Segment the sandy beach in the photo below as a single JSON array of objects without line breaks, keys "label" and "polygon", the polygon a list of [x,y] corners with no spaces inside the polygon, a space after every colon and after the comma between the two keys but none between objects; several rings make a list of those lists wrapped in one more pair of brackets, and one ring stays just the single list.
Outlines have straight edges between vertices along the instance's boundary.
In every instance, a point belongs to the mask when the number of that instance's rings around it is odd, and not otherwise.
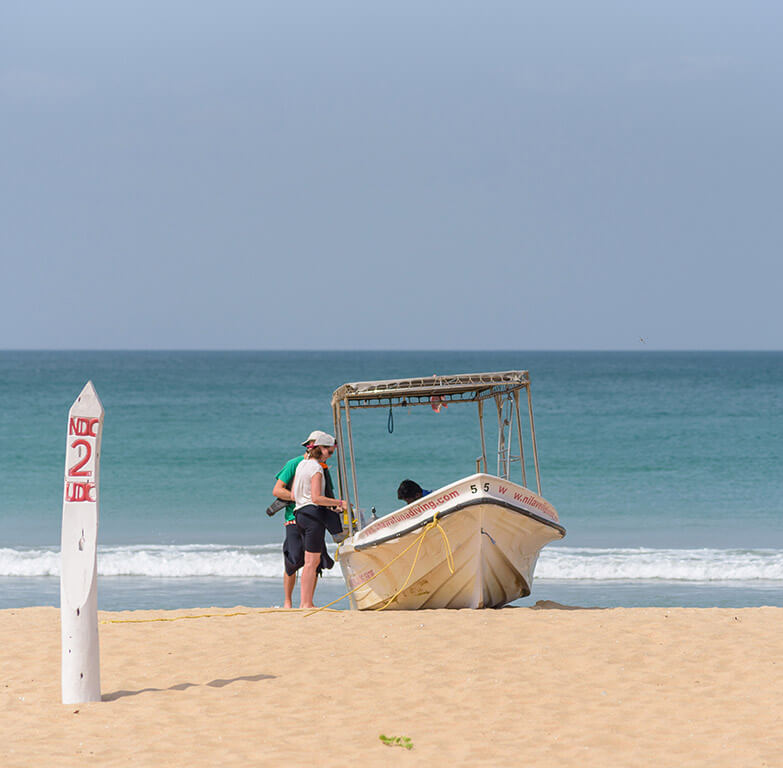
[{"label": "sandy beach", "polygon": [[[535,608],[509,608],[497,611],[323,612],[306,618],[301,612],[245,608],[100,614],[102,703],[69,706],[60,704],[60,628],[57,608],[30,608],[0,611],[0,636],[3,664],[0,764],[10,767],[98,765],[105,766],[361,765],[712,766],[778,766],[783,764],[783,634],[783,608],[712,609],[654,608],[591,610],[541,603]],[[409,737],[414,749],[383,745],[379,735]]]}]

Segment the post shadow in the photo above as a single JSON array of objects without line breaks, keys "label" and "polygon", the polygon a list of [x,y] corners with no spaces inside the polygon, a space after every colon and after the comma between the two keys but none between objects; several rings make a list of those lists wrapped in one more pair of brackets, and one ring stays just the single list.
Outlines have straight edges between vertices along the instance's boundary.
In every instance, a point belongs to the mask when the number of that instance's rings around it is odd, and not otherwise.
[{"label": "post shadow", "polygon": [[182,691],[194,687],[206,686],[216,688],[222,688],[228,685],[241,681],[256,682],[267,679],[275,679],[276,675],[262,674],[240,676],[229,679],[216,679],[203,684],[199,684],[187,682],[173,685],[167,688],[162,688],[148,687],[134,691],[126,690],[121,690],[102,695],[102,701],[106,702],[150,692],[161,692],[169,690],[173,690]]}]

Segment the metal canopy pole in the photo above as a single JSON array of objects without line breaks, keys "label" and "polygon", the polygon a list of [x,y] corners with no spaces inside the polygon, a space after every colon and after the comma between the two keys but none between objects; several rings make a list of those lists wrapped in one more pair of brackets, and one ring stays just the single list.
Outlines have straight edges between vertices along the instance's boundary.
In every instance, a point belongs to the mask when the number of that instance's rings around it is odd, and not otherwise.
[{"label": "metal canopy pole", "polygon": [[507,416],[504,420],[504,424],[508,424],[508,434],[506,451],[505,472],[505,479],[510,480],[511,470],[511,466],[513,459],[512,455],[513,437],[513,430],[514,422],[512,418],[512,399],[510,394],[506,396],[507,408]]},{"label": "metal canopy pole", "polygon": [[519,404],[519,391],[515,390],[513,394],[515,403],[515,409],[518,433],[518,440],[520,455],[520,459],[522,478],[522,485],[527,488],[526,477],[526,468],[525,464],[523,442]]},{"label": "metal canopy pole", "polygon": [[483,468],[485,473],[487,472],[487,466],[486,451],[484,427],[483,416],[483,400],[479,399],[478,402],[478,411],[480,430],[482,453]]},{"label": "metal canopy pole", "polygon": [[348,443],[350,455],[350,461],[354,495],[354,502],[357,512],[358,519],[361,520],[361,516],[359,512],[358,486],[357,481],[355,462],[352,438],[352,431],[350,415],[350,410],[348,396],[344,400],[344,405],[346,416],[346,425],[348,436]]},{"label": "metal canopy pole", "polygon": [[[497,475],[505,479],[509,479],[510,463],[510,453],[512,434],[510,415],[508,422],[504,416],[505,402],[502,395],[498,394],[494,396],[498,417],[498,462]],[[506,438],[506,425],[510,426],[508,440]]]},{"label": "metal canopy pole", "polygon": [[498,428],[497,463],[497,469],[496,473],[498,477],[501,477],[502,455],[502,451],[505,447],[505,437],[502,422],[502,402],[499,395],[495,395],[494,398],[497,412]]},{"label": "metal canopy pole", "polygon": [[335,427],[335,433],[339,447],[338,460],[338,483],[340,490],[341,497],[347,501],[348,532],[350,537],[354,534],[353,525],[353,516],[351,506],[351,499],[348,487],[347,474],[345,460],[345,445],[343,437],[341,407],[339,401],[333,408],[333,415]]},{"label": "metal canopy pole", "polygon": [[538,457],[532,406],[532,400],[530,387],[529,383],[527,387],[528,406],[532,440],[534,461],[538,495],[542,495],[541,487]]}]

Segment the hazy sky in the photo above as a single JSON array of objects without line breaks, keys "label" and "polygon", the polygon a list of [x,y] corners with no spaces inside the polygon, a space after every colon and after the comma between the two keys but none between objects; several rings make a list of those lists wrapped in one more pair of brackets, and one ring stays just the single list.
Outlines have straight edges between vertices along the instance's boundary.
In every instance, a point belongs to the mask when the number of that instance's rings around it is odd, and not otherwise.
[{"label": "hazy sky", "polygon": [[328,2],[41,2],[2,0],[0,10],[0,348],[411,349],[782,349],[783,5],[779,2],[603,2]]}]

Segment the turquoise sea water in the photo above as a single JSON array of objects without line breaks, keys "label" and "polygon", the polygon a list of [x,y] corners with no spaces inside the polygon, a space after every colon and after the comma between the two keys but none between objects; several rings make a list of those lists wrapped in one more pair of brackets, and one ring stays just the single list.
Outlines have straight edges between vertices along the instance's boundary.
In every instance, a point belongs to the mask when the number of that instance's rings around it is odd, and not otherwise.
[{"label": "turquoise sea water", "polygon": [[[542,552],[532,596],[520,604],[546,599],[577,605],[783,605],[783,353],[666,353],[642,351],[631,353],[493,352],[0,352],[0,457],[5,479],[0,507],[0,607],[59,603],[58,556],[67,411],[87,380],[91,378],[106,408],[101,466],[101,512],[99,542],[99,606],[106,609],[280,604],[282,520],[264,515],[276,473],[313,428],[331,430],[331,391],[347,381],[524,368],[530,371],[544,495],[555,505],[568,532],[566,539]],[[354,420],[361,507],[384,513],[396,508],[395,487],[406,476],[431,489],[473,472],[480,448],[475,407],[454,405],[436,415],[430,408],[395,409],[393,434],[383,409],[359,413]],[[344,592],[338,568],[318,586],[321,603]]]}]

